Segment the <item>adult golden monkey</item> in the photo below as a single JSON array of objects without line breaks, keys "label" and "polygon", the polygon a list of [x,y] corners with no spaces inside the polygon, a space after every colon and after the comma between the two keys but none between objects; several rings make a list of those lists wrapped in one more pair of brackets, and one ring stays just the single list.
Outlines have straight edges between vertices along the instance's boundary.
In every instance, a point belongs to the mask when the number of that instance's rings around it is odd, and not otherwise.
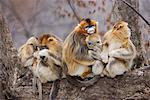
[{"label": "adult golden monkey", "polygon": [[113,78],[114,77],[117,75],[121,75],[125,72],[131,69],[131,67],[133,63],[133,59],[135,58],[136,54],[136,50],[134,45],[130,39],[131,33],[129,28],[128,27],[128,23],[127,23],[123,21],[119,21],[114,25],[112,29],[105,33],[104,38],[103,46],[103,50],[101,54],[102,61],[105,63],[107,63],[106,67],[103,72],[104,74],[105,75],[106,75]]},{"label": "adult golden monkey", "polygon": [[[94,20],[87,18],[88,19],[83,19],[75,28],[67,37],[65,40],[63,45],[62,58],[63,61],[65,66],[67,67],[67,71],[66,73],[71,76],[79,76],[83,79],[89,77],[92,73],[93,75],[92,68],[96,61],[89,53],[89,50],[91,50],[87,44],[92,44],[90,40],[90,37],[100,37],[98,33],[98,22]],[[95,64],[100,66],[97,66],[97,70],[100,72],[95,74],[100,74],[102,72],[103,66],[100,61],[100,63],[97,63]],[[95,38],[97,43],[98,44],[100,45],[101,43],[100,38]]]}]

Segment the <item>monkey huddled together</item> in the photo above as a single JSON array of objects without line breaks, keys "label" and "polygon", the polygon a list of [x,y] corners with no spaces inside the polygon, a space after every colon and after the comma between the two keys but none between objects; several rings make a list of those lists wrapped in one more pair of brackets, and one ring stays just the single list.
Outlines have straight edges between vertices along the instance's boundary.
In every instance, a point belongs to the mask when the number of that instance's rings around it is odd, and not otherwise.
[{"label": "monkey huddled together", "polygon": [[20,57],[22,62],[25,66],[29,66],[33,73],[34,79],[33,83],[34,87],[38,84],[39,95],[39,99],[42,99],[42,84],[40,83],[45,83],[49,81],[55,82],[56,81],[61,79],[62,78],[67,78],[68,74],[70,76],[75,76],[80,77],[83,81],[88,79],[89,78],[93,78],[97,75],[101,76],[105,76],[113,78],[118,75],[122,75],[126,72],[131,70],[133,63],[133,59],[134,59],[136,55],[136,51],[135,47],[130,38],[131,34],[130,30],[127,23],[123,21],[118,21],[109,31],[105,33],[103,41],[101,41],[101,38],[98,31],[98,23],[96,20],[92,20],[88,18],[82,20],[66,38],[64,41],[63,41],[57,37],[55,35],[46,33],[41,35],[39,38],[32,37],[28,39],[26,43],[22,46],[20,48],[18,52],[18,56]]}]

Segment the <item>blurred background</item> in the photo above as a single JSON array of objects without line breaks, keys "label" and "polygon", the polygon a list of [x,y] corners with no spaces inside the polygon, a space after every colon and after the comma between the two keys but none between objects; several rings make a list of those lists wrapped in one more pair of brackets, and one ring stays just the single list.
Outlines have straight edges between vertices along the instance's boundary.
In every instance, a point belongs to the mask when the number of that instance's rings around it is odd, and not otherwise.
[{"label": "blurred background", "polygon": [[[97,20],[99,23],[99,30],[101,35],[103,36],[103,35],[107,30],[111,28],[111,27],[116,21],[112,20],[111,15],[113,11],[114,0],[70,0],[71,6],[69,5],[68,0],[0,0],[0,10],[3,14],[6,20],[12,34],[13,41],[15,45],[16,48],[18,48],[30,37],[34,35],[34,36],[38,36],[43,33],[52,33],[64,40],[67,35],[71,32],[78,23],[78,21],[71,8],[72,6],[73,8],[79,17],[84,18],[89,18]],[[144,21],[140,19],[140,23],[141,31],[143,38],[144,47],[145,51],[149,51],[150,37],[150,28],[146,25]],[[150,0],[139,0],[139,9],[141,14],[149,21],[150,21]]]}]

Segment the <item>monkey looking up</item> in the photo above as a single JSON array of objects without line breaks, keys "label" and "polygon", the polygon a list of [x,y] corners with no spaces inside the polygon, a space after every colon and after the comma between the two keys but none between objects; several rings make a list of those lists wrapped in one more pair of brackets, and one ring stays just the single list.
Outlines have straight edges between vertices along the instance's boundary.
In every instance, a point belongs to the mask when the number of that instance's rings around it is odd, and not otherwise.
[{"label": "monkey looking up", "polygon": [[105,33],[104,38],[103,45],[103,49],[101,55],[102,61],[107,64],[106,67],[103,72],[104,75],[108,76],[113,78],[114,77],[117,75],[121,75],[125,72],[130,70],[133,63],[133,59],[135,58],[136,54],[136,50],[134,45],[130,39],[131,33],[129,28],[128,27],[128,23],[127,23],[123,21],[119,21],[114,25],[112,29]]}]

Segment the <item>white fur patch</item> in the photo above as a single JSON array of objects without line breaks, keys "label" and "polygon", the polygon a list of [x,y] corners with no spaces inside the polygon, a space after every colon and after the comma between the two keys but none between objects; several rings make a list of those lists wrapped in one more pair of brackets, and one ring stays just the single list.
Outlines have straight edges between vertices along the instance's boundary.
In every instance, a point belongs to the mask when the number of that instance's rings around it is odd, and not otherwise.
[{"label": "white fur patch", "polygon": [[102,72],[104,67],[102,63],[100,61],[96,61],[94,65],[92,66],[92,70],[93,74],[98,75],[100,75]]},{"label": "white fur patch", "polygon": [[54,73],[50,70],[49,66],[44,66],[39,62],[37,66],[36,73],[36,74],[41,82],[44,83],[48,82],[49,81],[55,81],[57,78],[58,80],[58,78],[55,73]]},{"label": "white fur patch", "polygon": [[49,53],[48,55],[49,50],[48,49],[44,49],[40,51],[39,50],[38,59],[40,59],[40,56],[45,56],[47,59],[49,57]]},{"label": "white fur patch", "polygon": [[83,66],[80,65],[74,74],[71,74],[75,76],[80,76],[85,72],[87,68]]}]

